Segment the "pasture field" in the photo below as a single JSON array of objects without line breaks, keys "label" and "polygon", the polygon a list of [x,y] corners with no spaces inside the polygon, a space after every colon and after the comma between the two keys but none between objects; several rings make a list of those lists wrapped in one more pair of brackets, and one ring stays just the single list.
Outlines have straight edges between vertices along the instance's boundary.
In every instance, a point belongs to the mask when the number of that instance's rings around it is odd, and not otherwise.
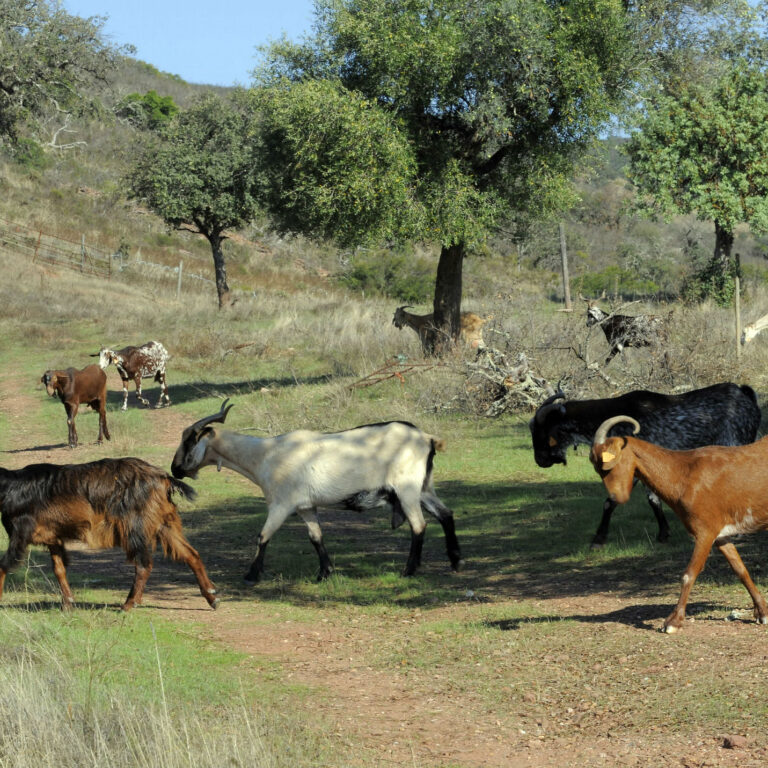
[{"label": "pasture field", "polygon": [[[348,385],[404,348],[412,355],[417,342],[391,329],[391,304],[316,293],[311,302],[285,294],[245,298],[224,314],[213,310],[213,297],[192,296],[179,303],[163,293],[22,266],[0,255],[0,266],[18,278],[0,287],[0,445],[3,467],[135,455],[167,469],[184,427],[233,398],[227,426],[260,436],[302,427],[327,430],[403,417],[446,439],[448,450],[435,458],[436,492],[452,507],[467,567],[456,575],[449,570],[439,525],[428,526],[422,567],[415,578],[400,578],[410,539],[406,528],[391,531],[386,516],[329,511],[322,516],[326,543],[337,570],[327,582],[316,583],[317,558],[300,521],[290,521],[276,534],[265,557],[269,578],[252,589],[241,584],[266,510],[260,492],[241,476],[207,467],[193,484],[198,500],[179,503],[187,536],[200,553],[222,597],[220,610],[208,610],[187,568],[157,557],[142,606],[126,616],[118,612],[133,575],[120,550],[94,552],[73,548],[69,577],[78,605],[63,615],[47,552],[35,549],[9,578],[0,608],[1,710],[0,766],[416,766],[420,768],[467,768],[471,766],[759,766],[768,760],[765,690],[766,628],[728,615],[751,605],[748,594],[715,554],[694,588],[684,632],[668,637],[658,631],[675,600],[692,544],[674,516],[670,543],[655,543],[655,522],[641,492],[616,512],[607,547],[589,551],[604,495],[583,447],[570,455],[568,466],[540,470],[533,461],[526,413],[489,420],[425,406],[443,393],[428,373],[357,390]],[[138,408],[132,391],[124,414],[118,373],[109,368],[108,420],[113,441],[96,446],[97,415],[84,409],[76,419],[82,447],[67,450],[64,407],[46,396],[39,377],[49,367],[85,366],[101,345],[140,344],[156,337],[172,352],[167,377],[173,406],[159,410]],[[766,537],[756,534],[738,546],[760,589],[766,590]],[[745,373],[717,349],[716,319],[709,318],[708,348],[695,353],[712,359],[713,376]],[[672,341],[691,357],[697,329]],[[147,380],[144,392],[155,403],[158,386]],[[534,330],[520,317],[518,341]],[[736,750],[722,746],[732,736],[742,737]]]}]

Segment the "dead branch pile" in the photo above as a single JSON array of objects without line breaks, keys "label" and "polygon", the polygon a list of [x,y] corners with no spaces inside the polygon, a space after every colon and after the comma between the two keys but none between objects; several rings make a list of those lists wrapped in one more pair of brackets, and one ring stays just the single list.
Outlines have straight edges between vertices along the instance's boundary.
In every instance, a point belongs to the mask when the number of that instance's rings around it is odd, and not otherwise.
[{"label": "dead branch pile", "polygon": [[505,354],[494,348],[487,348],[479,351],[475,360],[464,362],[465,374],[462,391],[447,402],[436,407],[445,410],[459,410],[489,417],[495,417],[506,412],[531,412],[548,396],[553,394],[554,390],[545,379],[539,376],[531,369],[529,360],[523,352],[518,353],[514,362],[510,361]]}]

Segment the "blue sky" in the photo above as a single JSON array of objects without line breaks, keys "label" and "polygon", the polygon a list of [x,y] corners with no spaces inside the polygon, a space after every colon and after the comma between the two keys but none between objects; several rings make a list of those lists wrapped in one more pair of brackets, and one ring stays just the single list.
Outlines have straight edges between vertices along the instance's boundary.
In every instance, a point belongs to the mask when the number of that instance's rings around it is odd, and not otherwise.
[{"label": "blue sky", "polygon": [[186,81],[203,84],[228,86],[236,84],[247,85],[256,62],[257,46],[279,38],[284,34],[296,41],[311,30],[314,6],[312,0],[164,0],[63,0],[62,5],[70,13],[81,17],[108,16],[104,31],[110,42],[120,45],[131,44],[136,47],[136,58],[151,64],[162,71],[181,76]]}]

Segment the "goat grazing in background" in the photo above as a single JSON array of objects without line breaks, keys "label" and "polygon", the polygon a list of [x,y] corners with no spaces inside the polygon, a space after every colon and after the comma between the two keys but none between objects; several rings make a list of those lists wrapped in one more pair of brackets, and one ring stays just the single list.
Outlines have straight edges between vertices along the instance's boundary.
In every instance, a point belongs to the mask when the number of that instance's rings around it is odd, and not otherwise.
[{"label": "goat grazing in background", "polygon": [[250,585],[261,579],[266,548],[271,538],[291,514],[298,514],[307,525],[309,536],[319,557],[319,581],[329,576],[334,570],[323,542],[317,515],[317,507],[339,507],[361,511],[383,507],[391,512],[393,529],[408,520],[412,531],[410,552],[403,575],[413,575],[420,563],[426,525],[423,512],[432,514],[442,525],[449,559],[454,571],[461,566],[460,550],[455,531],[453,514],[434,493],[432,475],[434,453],[444,447],[442,441],[405,422],[389,422],[364,426],[336,433],[321,433],[301,430],[269,438],[257,438],[211,427],[214,422],[223,423],[232,406],[225,401],[219,413],[203,418],[185,429],[170,468],[176,478],[195,477],[201,468],[210,465],[229,468],[243,475],[262,488],[268,509],[267,517],[258,539],[257,554],[244,579]]},{"label": "goat grazing in background", "polygon": [[[404,305],[395,309],[393,320],[393,325],[400,330],[405,326],[412,328],[418,335],[424,351],[428,354],[428,331],[434,327],[433,322],[434,314],[418,315],[407,312],[406,308],[411,305]],[[483,349],[485,345],[482,335],[482,327],[487,322],[487,318],[482,318],[473,312],[461,312],[460,317],[460,327],[459,340],[471,349]]]},{"label": "goat grazing in background", "polygon": [[161,384],[161,392],[156,407],[161,408],[164,399],[169,406],[171,403],[166,382],[166,365],[169,358],[168,352],[160,342],[151,341],[139,347],[129,346],[116,351],[105,347],[101,348],[100,353],[90,355],[99,358],[99,365],[103,371],[111,364],[115,365],[122,381],[124,398],[121,410],[127,410],[128,390],[128,383],[134,380],[137,398],[143,405],[150,406],[149,401],[142,397],[141,379],[152,377]]},{"label": "goat grazing in background", "polygon": [[734,447],[710,446],[684,451],[672,451],[630,436],[606,437],[612,426],[622,422],[631,424],[636,435],[641,426],[633,419],[623,415],[608,420],[599,427],[595,435],[590,457],[611,498],[620,504],[628,501],[636,477],[673,509],[694,540],[693,554],[683,576],[681,593],[675,609],[664,621],[663,632],[672,633],[682,628],[689,594],[714,544],[720,551],[752,597],[755,617],[760,624],[768,624],[768,606],[753,582],[732,541],[732,537],[768,528],[768,438],[749,445]]},{"label": "goat grazing in background", "polygon": [[[541,467],[549,467],[556,463],[566,464],[566,453],[569,446],[581,444],[591,445],[596,431],[605,420],[618,415],[630,416],[640,423],[645,440],[667,448],[681,450],[710,445],[740,445],[754,442],[762,419],[755,392],[749,387],[726,382],[712,386],[674,395],[666,395],[643,390],[634,391],[614,398],[568,401],[560,390],[542,403],[529,423],[536,463]],[[604,502],[602,519],[592,541],[592,548],[601,547],[606,542],[611,516],[618,503],[609,497]],[[669,527],[658,498],[650,488],[645,489],[658,524],[658,541],[665,541],[669,535]],[[613,435],[630,434],[629,425],[621,424],[614,429]]]},{"label": "goat grazing in background", "polygon": [[659,316],[646,314],[634,316],[613,313],[608,314],[598,307],[597,302],[579,297],[588,303],[586,323],[588,327],[598,324],[604,333],[611,350],[603,363],[606,365],[627,347],[648,347],[662,345],[667,341],[667,329],[665,320]]},{"label": "goat grazing in background", "polygon": [[70,608],[75,601],[66,577],[67,554],[64,542],[78,540],[97,550],[120,546],[136,567],[133,585],[122,608],[126,611],[141,602],[144,588],[152,567],[152,555],[159,542],[166,555],[187,563],[194,573],[201,592],[211,607],[216,608],[215,590],[197,553],[184,537],[180,517],[171,496],[175,491],[190,499],[195,495],[193,489],[159,469],[137,458],[122,458],[67,465],[35,464],[16,470],[0,469],[0,506],[3,524],[9,536],[8,550],[0,560],[0,598],[7,573],[22,560],[30,543],[48,547],[62,594],[62,608]]},{"label": "goat grazing in background", "polygon": [[48,370],[41,376],[41,382],[45,385],[48,395],[59,398],[64,405],[67,417],[68,431],[68,446],[74,449],[79,442],[75,426],[75,419],[80,404],[87,404],[99,412],[99,423],[98,444],[102,443],[103,438],[110,439],[106,418],[106,397],[107,385],[106,374],[96,365],[91,365],[79,370],[71,367],[65,370]]}]

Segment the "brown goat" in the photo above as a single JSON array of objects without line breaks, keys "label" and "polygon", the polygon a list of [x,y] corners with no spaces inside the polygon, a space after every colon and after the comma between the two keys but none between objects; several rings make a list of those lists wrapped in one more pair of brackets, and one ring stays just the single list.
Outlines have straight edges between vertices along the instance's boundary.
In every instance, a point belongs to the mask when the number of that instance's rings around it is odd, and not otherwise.
[{"label": "brown goat", "polygon": [[99,412],[99,426],[98,443],[102,443],[103,437],[110,438],[106,420],[106,402],[107,380],[105,372],[97,365],[90,365],[79,371],[71,367],[65,370],[48,370],[41,376],[41,382],[45,385],[47,393],[52,397],[58,396],[64,405],[67,416],[68,432],[68,445],[72,448],[77,446],[78,440],[75,425],[75,418],[80,404],[87,404]]},{"label": "brown goat", "polygon": [[[399,329],[407,326],[413,329],[418,335],[424,351],[428,352],[428,332],[433,326],[434,313],[423,315],[417,315],[407,312],[405,308],[410,305],[404,305],[395,309],[393,320],[393,325]],[[462,343],[473,349],[481,349],[485,347],[482,335],[482,328],[489,318],[483,318],[472,312],[461,312],[460,317],[460,325],[459,338]]]},{"label": "brown goat", "polygon": [[635,435],[640,429],[638,422],[626,416],[617,416],[605,421],[595,434],[590,457],[612,500],[619,504],[629,500],[635,477],[641,481],[673,509],[694,539],[694,551],[682,578],[682,590],[675,610],[664,620],[663,631],[673,633],[682,627],[689,594],[714,544],[721,552],[752,597],[755,617],[760,624],[768,624],[768,606],[753,582],[732,541],[732,537],[768,528],[768,474],[764,471],[768,458],[768,438],[742,446],[710,446],[684,451],[674,451],[631,437],[607,437],[607,433],[616,423],[627,422],[633,424]]},{"label": "brown goat", "polygon": [[16,470],[0,469],[0,506],[3,524],[9,536],[8,549],[0,560],[0,598],[7,573],[22,560],[30,543],[48,547],[62,594],[62,608],[70,608],[75,601],[66,578],[67,553],[64,542],[78,540],[95,549],[121,546],[136,569],[133,585],[122,608],[127,611],[141,602],[145,585],[152,568],[152,555],[159,542],[165,554],[188,564],[194,573],[201,592],[211,607],[216,608],[215,591],[198,554],[183,535],[181,521],[171,494],[177,492],[190,499],[196,495],[190,486],[171,477],[164,471],[136,458],[122,458],[67,465],[35,464]]}]

